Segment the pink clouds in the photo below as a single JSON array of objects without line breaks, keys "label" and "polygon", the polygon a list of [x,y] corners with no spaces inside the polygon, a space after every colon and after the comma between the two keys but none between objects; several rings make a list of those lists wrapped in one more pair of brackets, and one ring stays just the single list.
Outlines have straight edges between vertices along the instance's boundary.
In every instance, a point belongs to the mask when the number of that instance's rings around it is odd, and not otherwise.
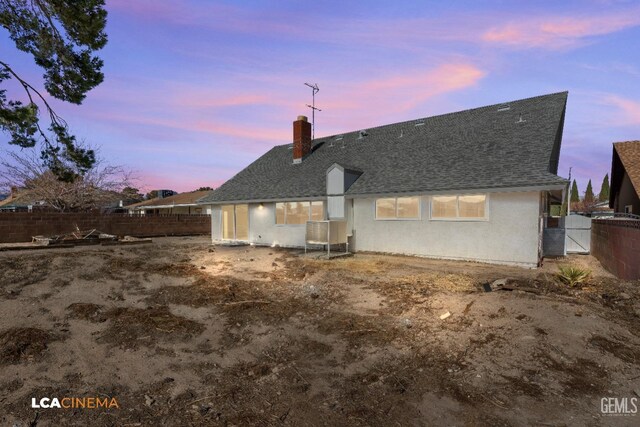
[{"label": "pink clouds", "polygon": [[612,114],[610,120],[612,124],[625,126],[628,125],[640,125],[640,102],[631,100],[615,95],[607,95],[603,100],[604,103],[615,107],[617,111]]},{"label": "pink clouds", "polygon": [[[425,111],[413,111],[428,100],[440,95],[472,87],[485,77],[486,72],[469,62],[452,62],[439,65],[429,70],[419,72],[415,71],[392,75],[351,85],[344,85],[335,93],[322,100],[322,105],[328,108],[322,113],[329,121],[329,129],[333,131],[349,131],[362,127],[387,124],[396,121],[425,116]],[[413,117],[406,117],[410,113]]]},{"label": "pink clouds", "polygon": [[623,30],[632,27],[640,25],[640,10],[633,10],[626,13],[602,14],[591,16],[573,17],[540,17],[527,20],[496,25],[483,33],[481,39],[485,42],[523,48],[535,48],[558,49],[575,46],[589,37],[607,34]]}]

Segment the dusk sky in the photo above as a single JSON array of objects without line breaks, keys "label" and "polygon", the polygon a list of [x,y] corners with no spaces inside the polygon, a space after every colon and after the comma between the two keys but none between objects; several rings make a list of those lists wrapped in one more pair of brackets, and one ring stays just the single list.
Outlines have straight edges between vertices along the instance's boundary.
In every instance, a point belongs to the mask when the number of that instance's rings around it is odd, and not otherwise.
[{"label": "dusk sky", "polygon": [[[104,60],[105,82],[89,93],[81,107],[54,101],[55,108],[78,137],[99,148],[104,159],[137,171],[142,189],[168,188],[183,192],[202,186],[218,186],[275,145],[292,142],[292,121],[300,114],[310,115],[311,90],[303,83],[318,83],[320,90],[315,101],[322,111],[316,115],[316,137],[323,136],[554,92],[569,90],[559,175],[567,178],[570,165],[582,193],[590,177],[597,193],[604,175],[610,172],[612,142],[640,138],[640,1],[482,1],[430,2],[317,1],[313,2],[271,1],[218,2],[208,1],[107,0],[109,43],[99,54]],[[3,29],[0,57],[41,88],[41,73],[30,56],[18,52]],[[0,135],[2,148],[6,148],[7,135]]]}]

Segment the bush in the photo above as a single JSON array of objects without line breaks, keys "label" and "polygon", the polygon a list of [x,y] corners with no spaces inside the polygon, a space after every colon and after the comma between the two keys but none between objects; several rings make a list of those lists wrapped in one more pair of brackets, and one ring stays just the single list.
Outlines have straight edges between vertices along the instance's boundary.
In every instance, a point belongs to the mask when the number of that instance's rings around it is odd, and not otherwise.
[{"label": "bush", "polygon": [[559,271],[558,276],[560,280],[572,287],[573,287],[586,281],[591,273],[591,271],[589,270],[574,266],[559,266]]}]

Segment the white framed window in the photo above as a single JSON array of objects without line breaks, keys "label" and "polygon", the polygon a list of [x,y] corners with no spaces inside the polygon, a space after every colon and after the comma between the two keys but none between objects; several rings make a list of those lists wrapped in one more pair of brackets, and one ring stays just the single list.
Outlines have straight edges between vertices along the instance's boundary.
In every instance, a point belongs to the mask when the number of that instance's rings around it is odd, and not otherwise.
[{"label": "white framed window", "polygon": [[421,211],[420,206],[420,202],[421,198],[418,196],[414,196],[410,197],[400,197],[380,198],[375,200],[375,216],[376,220],[419,220]]},{"label": "white framed window", "polygon": [[299,202],[280,202],[276,203],[276,225],[295,225],[306,224],[307,221],[311,220],[315,221],[324,219],[324,201],[301,201]]},{"label": "white framed window", "polygon": [[436,220],[484,220],[488,219],[487,201],[488,197],[486,194],[473,194],[471,195],[457,195],[435,196],[431,196],[431,219]]}]

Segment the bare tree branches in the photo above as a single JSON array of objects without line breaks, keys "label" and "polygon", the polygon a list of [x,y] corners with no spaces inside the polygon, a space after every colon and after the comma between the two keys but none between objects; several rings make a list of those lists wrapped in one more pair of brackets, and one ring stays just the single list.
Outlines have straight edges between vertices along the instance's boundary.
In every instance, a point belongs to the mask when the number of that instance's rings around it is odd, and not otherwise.
[{"label": "bare tree branches", "polygon": [[0,188],[6,188],[17,187],[29,193],[30,197],[43,202],[50,208],[63,212],[70,211],[102,209],[116,202],[122,198],[121,191],[126,187],[131,186],[135,179],[131,171],[122,166],[109,165],[101,159],[97,159],[95,165],[82,176],[72,182],[61,181],[43,164],[35,153],[31,151],[14,152],[5,150],[0,160]]}]

